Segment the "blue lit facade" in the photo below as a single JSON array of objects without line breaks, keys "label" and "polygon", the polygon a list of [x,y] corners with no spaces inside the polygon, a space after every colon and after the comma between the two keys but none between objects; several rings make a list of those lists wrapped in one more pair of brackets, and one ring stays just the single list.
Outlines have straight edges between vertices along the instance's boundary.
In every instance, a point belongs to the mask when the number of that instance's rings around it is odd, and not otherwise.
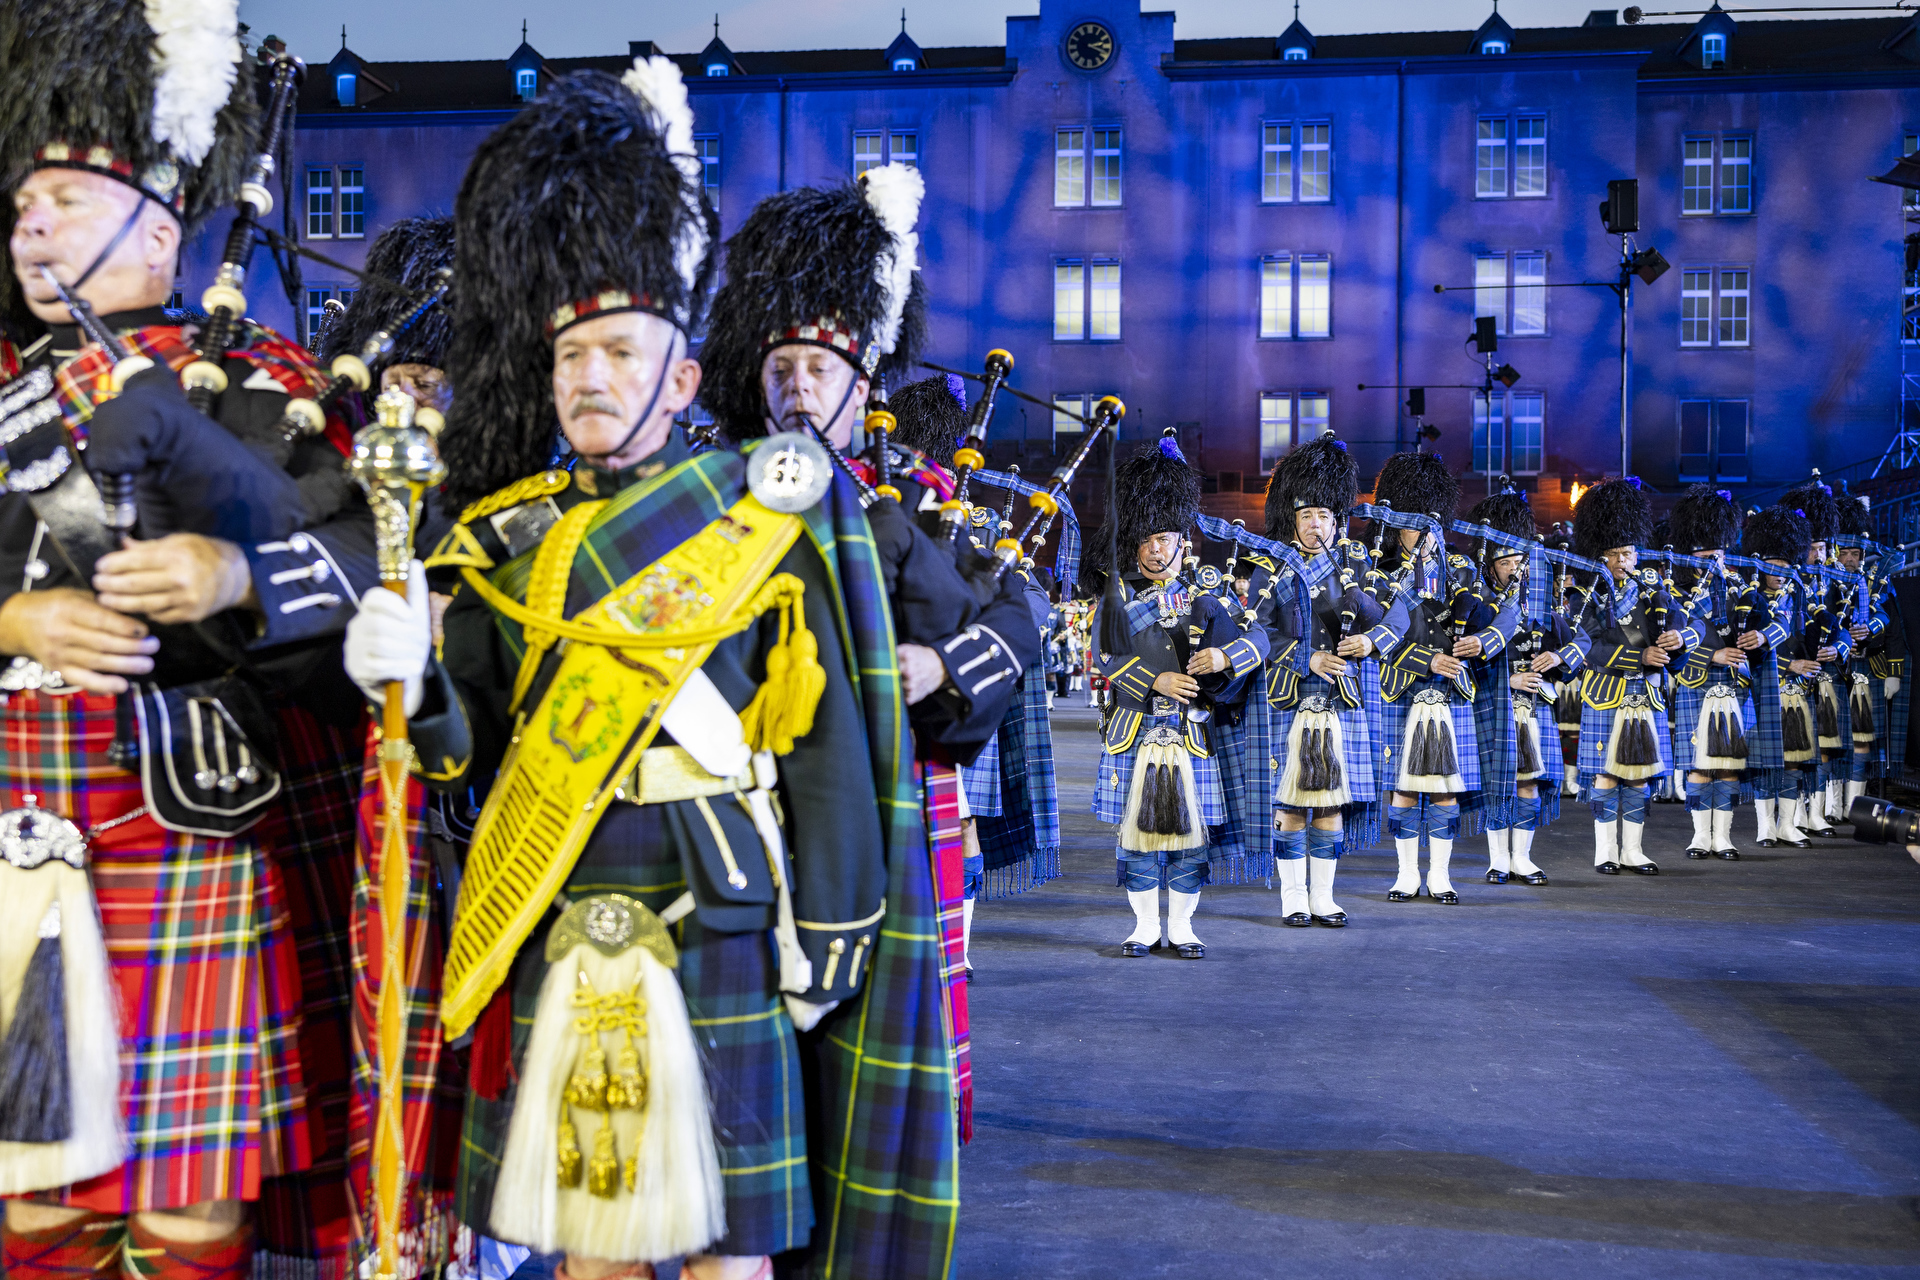
[{"label": "blue lit facade", "polygon": [[[887,49],[737,54],[720,41],[678,59],[689,80],[702,153],[728,232],[761,197],[790,186],[844,180],[863,162],[910,158],[928,179],[921,228],[934,360],[971,367],[994,345],[1015,353],[1015,386],[1041,397],[1122,396],[1130,441],[1179,423],[1186,452],[1211,476],[1214,508],[1250,515],[1272,458],[1326,421],[1357,449],[1364,473],[1413,437],[1400,390],[1357,390],[1357,384],[1424,384],[1438,447],[1457,469],[1515,473],[1545,517],[1564,514],[1569,483],[1620,471],[1618,307],[1609,289],[1538,286],[1615,279],[1620,247],[1596,214],[1610,178],[1641,179],[1641,233],[1673,266],[1653,286],[1634,284],[1632,468],[1668,492],[1696,476],[1758,491],[1878,455],[1894,429],[1901,377],[1901,192],[1864,180],[1887,169],[1920,129],[1920,35],[1909,18],[1740,23],[1713,13],[1696,25],[1614,26],[1603,10],[1579,28],[1513,30],[1495,15],[1480,30],[1317,37],[1296,23],[1278,36],[1176,41],[1172,12],[1138,12],[1131,0],[1043,0],[1039,16],[1008,18],[1005,46],[922,50],[903,33]],[[502,61],[367,64],[345,50],[309,78],[298,123],[296,184],[304,230],[320,251],[355,265],[370,237],[399,217],[449,210],[476,143],[555,76],[585,65],[617,71],[651,44],[636,41],[625,58],[544,59],[526,43]],[[996,461],[1044,471],[1070,443],[1047,411],[1003,400],[989,440]],[[1487,408],[1472,390],[1484,368],[1466,343],[1477,311],[1498,318],[1499,360],[1520,374]],[[292,328],[287,305],[264,279],[252,291],[262,319]],[[211,276],[212,237],[186,269],[192,290]],[[315,296],[346,281],[309,264]]]}]

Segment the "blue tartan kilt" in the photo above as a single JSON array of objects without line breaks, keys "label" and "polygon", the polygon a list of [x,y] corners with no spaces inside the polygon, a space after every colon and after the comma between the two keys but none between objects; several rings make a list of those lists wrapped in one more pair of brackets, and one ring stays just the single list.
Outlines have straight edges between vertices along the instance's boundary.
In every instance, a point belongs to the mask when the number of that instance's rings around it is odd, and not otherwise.
[{"label": "blue tartan kilt", "polygon": [[1543,770],[1539,782],[1551,781],[1556,783],[1563,782],[1565,775],[1565,763],[1555,716],[1553,699],[1538,698],[1532,717],[1533,728]]},{"label": "blue tartan kilt", "polygon": [[[1342,734],[1344,758],[1341,762],[1352,803],[1372,801],[1377,795],[1373,751],[1365,708],[1349,708],[1341,701],[1334,685],[1322,677],[1308,673],[1299,683],[1299,700],[1317,696],[1326,699],[1335,710]],[[1289,760],[1290,733],[1298,713],[1298,706],[1290,709],[1274,709],[1270,753],[1271,793],[1275,809],[1291,808],[1278,802],[1279,791]]]},{"label": "blue tartan kilt", "polygon": [[1000,745],[997,731],[972,764],[960,766],[958,772],[968,807],[969,817],[998,817],[1004,812],[1000,770]]},{"label": "blue tartan kilt", "polygon": [[1672,751],[1671,768],[1677,775],[1693,768],[1694,752],[1693,736],[1708,689],[1718,685],[1733,687],[1739,701],[1743,732],[1751,739],[1756,727],[1754,709],[1750,691],[1743,689],[1731,675],[1723,675],[1727,668],[1714,668],[1710,673],[1707,682],[1696,690],[1676,685],[1669,691],[1671,728],[1669,736]]},{"label": "blue tartan kilt", "polygon": [[[1583,702],[1579,739],[1578,780],[1583,792],[1600,776],[1605,773],[1606,758],[1615,719],[1619,709],[1597,709]],[[1653,711],[1653,731],[1656,748],[1663,754],[1661,764],[1653,776],[1661,776],[1671,768],[1672,734],[1667,710],[1656,707]],[[1646,695],[1648,691],[1645,680],[1637,677],[1627,681],[1626,693]]]},{"label": "blue tartan kilt", "polygon": [[[1117,824],[1123,820],[1139,749],[1137,736],[1136,746],[1120,754],[1103,754],[1099,763],[1091,811],[1098,821]],[[1203,822],[1211,827],[1226,821],[1226,808],[1218,761],[1213,757],[1190,756]],[[1139,727],[1139,736],[1154,727],[1180,728],[1183,722],[1179,716],[1143,717]]]},{"label": "blue tartan kilt", "polygon": [[[1857,781],[1880,776],[1885,772],[1890,727],[1888,703],[1884,693],[1884,681],[1866,670],[1866,695],[1871,712],[1874,735],[1871,741],[1865,744],[1864,763],[1861,754],[1855,754]],[[1856,735],[1853,744],[1856,749],[1862,746],[1855,724]]]},{"label": "blue tartan kilt", "polygon": [[1459,692],[1451,680],[1425,676],[1406,689],[1397,701],[1384,703],[1381,716],[1382,740],[1374,754],[1377,791],[1383,796],[1397,788],[1406,727],[1415,694],[1428,687],[1441,687],[1450,693],[1449,711],[1454,731],[1457,762],[1467,792],[1478,791],[1482,783],[1472,702],[1459,700]]}]

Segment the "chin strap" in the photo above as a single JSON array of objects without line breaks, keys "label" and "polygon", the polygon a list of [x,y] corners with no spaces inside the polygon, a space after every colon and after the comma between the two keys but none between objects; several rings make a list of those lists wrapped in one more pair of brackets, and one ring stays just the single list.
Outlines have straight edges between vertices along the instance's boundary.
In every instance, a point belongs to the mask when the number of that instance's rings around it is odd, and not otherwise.
[{"label": "chin strap", "polygon": [[663,362],[661,371],[645,408],[628,433],[615,448],[603,453],[591,454],[583,453],[579,455],[591,462],[615,458],[624,453],[644,427],[648,424],[664,390],[664,383],[676,360],[675,353],[678,348],[678,341],[684,336],[676,325],[673,339],[669,343],[668,358]]}]

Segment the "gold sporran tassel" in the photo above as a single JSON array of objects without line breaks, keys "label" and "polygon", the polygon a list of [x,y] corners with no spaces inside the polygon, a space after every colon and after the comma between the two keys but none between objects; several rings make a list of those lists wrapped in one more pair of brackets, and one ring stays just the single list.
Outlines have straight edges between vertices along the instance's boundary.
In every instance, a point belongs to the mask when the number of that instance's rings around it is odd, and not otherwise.
[{"label": "gold sporran tassel", "polygon": [[580,1185],[582,1169],[582,1153],[578,1145],[575,1130],[563,1103],[559,1119],[557,1151],[557,1176],[559,1185],[564,1188],[576,1188]]},{"label": "gold sporran tassel", "polygon": [[618,1052],[615,1069],[609,1079],[605,1097],[609,1111],[626,1110],[643,1111],[646,1103],[647,1083],[633,1035],[631,1028]]},{"label": "gold sporran tassel", "polygon": [[605,1053],[599,1042],[598,997],[583,972],[569,1003],[586,1012],[574,1020],[574,1028],[586,1042],[586,1049],[574,1068],[565,1091],[565,1101],[577,1107],[603,1113],[608,1109],[608,1078]]},{"label": "gold sporran tassel", "polygon": [[591,1195],[602,1198],[613,1198],[618,1188],[621,1170],[615,1147],[611,1115],[602,1117],[594,1142],[595,1150],[588,1164],[588,1190]]}]

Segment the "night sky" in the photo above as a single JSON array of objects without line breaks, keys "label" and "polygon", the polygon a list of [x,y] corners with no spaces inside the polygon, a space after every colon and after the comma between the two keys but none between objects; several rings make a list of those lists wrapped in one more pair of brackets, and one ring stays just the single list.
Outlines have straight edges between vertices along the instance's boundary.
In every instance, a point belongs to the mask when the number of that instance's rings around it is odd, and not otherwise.
[{"label": "night sky", "polygon": [[[632,4],[614,0],[568,0],[562,4],[512,0],[361,0],[242,0],[241,17],[256,38],[277,33],[303,59],[325,62],[338,48],[342,23],[354,52],[370,60],[505,59],[518,44],[523,18],[533,47],[550,58],[602,55],[623,51],[628,40],[650,39],[672,52],[697,53],[712,36],[712,12],[718,8],[721,35],[735,51],[884,47],[899,30],[900,6],[883,0],[820,0],[801,6],[786,0],[711,0],[705,5]],[[1487,0],[1304,0],[1299,16],[1315,34],[1476,28],[1492,9]],[[923,46],[1001,44],[1006,16],[1038,13],[1036,0],[973,0],[965,5],[908,0],[908,31]],[[1280,34],[1292,17],[1289,3],[1254,4],[1241,0],[1148,0],[1148,8],[1175,10],[1179,39]],[[1579,25],[1596,0],[1506,0],[1502,12],[1514,27]],[[1705,7],[1692,0],[1682,5],[1643,0],[1646,10]],[[1819,15],[1767,14],[1768,19]]]}]

